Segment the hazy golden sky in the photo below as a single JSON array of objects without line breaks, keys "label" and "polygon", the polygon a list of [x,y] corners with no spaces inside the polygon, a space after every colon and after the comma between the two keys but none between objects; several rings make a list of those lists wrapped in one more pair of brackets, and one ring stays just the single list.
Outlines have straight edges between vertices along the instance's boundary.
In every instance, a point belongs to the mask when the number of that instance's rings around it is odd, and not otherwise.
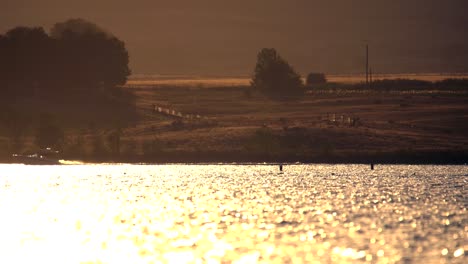
[{"label": "hazy golden sky", "polygon": [[55,23],[71,18],[84,18],[97,24],[113,33],[125,42],[130,53],[131,67],[134,73],[223,75],[245,75],[250,73],[254,66],[257,52],[264,47],[275,47],[300,72],[304,74],[310,71],[321,71],[329,73],[357,73],[363,71],[365,42],[369,42],[371,49],[371,64],[376,72],[468,72],[468,31],[467,0],[258,0],[84,0],[0,0],[0,34],[16,26],[42,26],[47,30]]}]

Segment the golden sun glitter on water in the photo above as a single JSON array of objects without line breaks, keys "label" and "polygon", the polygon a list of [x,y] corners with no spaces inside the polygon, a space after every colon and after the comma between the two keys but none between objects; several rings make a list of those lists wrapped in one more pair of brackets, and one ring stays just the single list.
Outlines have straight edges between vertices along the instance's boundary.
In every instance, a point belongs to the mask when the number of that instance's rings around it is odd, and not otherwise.
[{"label": "golden sun glitter on water", "polygon": [[441,262],[462,263],[466,261],[468,221],[465,207],[468,166],[379,166],[372,172],[366,165],[286,165],[281,174],[276,165],[90,165],[46,166],[0,165],[0,263],[218,263],[222,262],[245,263],[279,263],[350,262],[359,261],[375,263],[400,262]]}]

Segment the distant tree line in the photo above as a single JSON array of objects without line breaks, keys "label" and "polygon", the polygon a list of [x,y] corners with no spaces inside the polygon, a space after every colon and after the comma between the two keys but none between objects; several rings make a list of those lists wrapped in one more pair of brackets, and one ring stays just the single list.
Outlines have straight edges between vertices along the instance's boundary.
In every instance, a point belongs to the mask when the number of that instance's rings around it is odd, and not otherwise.
[{"label": "distant tree line", "polygon": [[434,91],[438,90],[443,91],[468,91],[468,79],[464,78],[456,79],[446,79],[432,82],[432,81],[413,79],[380,79],[372,81],[368,86],[363,82],[354,83],[334,82],[327,82],[321,83],[317,82],[313,83],[308,82],[306,86],[307,90],[354,90],[379,92],[392,91],[417,91],[415,90],[424,91]]},{"label": "distant tree line", "polygon": [[325,74],[317,72],[311,72],[305,77],[305,86],[301,77],[287,61],[281,57],[277,51],[273,48],[264,48],[258,54],[251,85],[252,89],[246,90],[245,96],[251,97],[251,91],[256,91],[268,97],[276,100],[293,99],[300,99],[307,91],[320,90],[343,90],[394,91],[425,90],[460,91],[468,91],[468,79],[446,79],[433,82],[424,80],[410,79],[382,79],[374,80],[367,84],[363,82],[355,83],[329,82]]},{"label": "distant tree line", "polygon": [[128,53],[123,42],[116,37],[100,28],[96,25],[81,19],[73,19],[60,23],[55,24],[48,35],[42,27],[17,27],[10,30],[0,37],[0,97],[9,100],[13,97],[23,97],[37,94],[48,95],[68,93],[75,91],[91,92],[98,89],[109,89],[125,83],[130,73]]},{"label": "distant tree line", "polygon": [[42,27],[16,27],[0,35],[0,135],[7,137],[7,143],[3,142],[9,152],[21,152],[27,136],[34,136],[34,142],[39,148],[52,147],[58,149],[67,142],[65,132],[69,128],[80,127],[93,124],[100,126],[120,127],[136,119],[135,97],[132,92],[121,88],[130,74],[128,53],[124,43],[115,36],[92,23],[81,19],[71,19],[54,25],[48,33]]}]

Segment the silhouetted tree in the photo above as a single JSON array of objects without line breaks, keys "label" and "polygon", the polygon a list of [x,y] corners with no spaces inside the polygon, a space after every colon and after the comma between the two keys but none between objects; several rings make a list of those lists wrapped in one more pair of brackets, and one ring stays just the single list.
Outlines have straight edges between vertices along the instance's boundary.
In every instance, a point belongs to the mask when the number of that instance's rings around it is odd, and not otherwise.
[{"label": "silhouetted tree", "polygon": [[327,81],[325,74],[321,73],[309,73],[306,79],[306,84],[310,86],[310,85],[325,84]]},{"label": "silhouetted tree", "polygon": [[1,97],[5,100],[11,100],[11,97],[24,97],[30,95],[41,94],[43,99],[55,93],[68,94],[71,88],[78,90],[84,90],[88,93],[99,88],[112,88],[116,86],[125,84],[130,72],[128,65],[129,61],[128,53],[123,42],[111,34],[104,31],[94,24],[81,19],[73,19],[60,23],[55,24],[51,30],[51,36],[47,35],[43,28],[37,27],[33,28],[19,27],[10,30],[4,35],[0,36],[0,67]]},{"label": "silhouetted tree", "polygon": [[48,77],[50,70],[48,62],[52,48],[52,41],[42,28],[17,27],[8,31],[5,36],[0,38],[0,53],[1,57],[0,64],[0,77],[3,88],[2,93],[6,95],[9,101],[11,96],[25,96],[34,94],[35,90],[44,85]]},{"label": "silhouetted tree", "polygon": [[[122,90],[118,85],[124,85],[130,73],[128,53],[123,42],[116,37],[100,28],[96,25],[81,19],[72,19],[62,23],[58,23],[53,26],[49,35],[40,27],[17,27],[10,30],[0,36],[0,113],[6,113],[9,118],[0,118],[0,132],[12,137],[10,141],[19,146],[24,129],[32,122],[19,118],[27,113],[28,118],[32,120],[39,117],[37,109],[57,113],[58,119],[65,119],[69,113],[80,118],[76,119],[82,122],[88,118],[122,123],[123,124],[136,117],[135,98],[131,92]],[[63,130],[53,122],[41,120],[35,132],[35,143],[41,147],[57,147],[63,140]],[[83,104],[90,106],[83,111]],[[18,111],[18,115],[9,114]]]},{"label": "silhouetted tree", "polygon": [[107,88],[125,84],[127,78],[130,74],[128,53],[123,42],[111,34],[104,31],[94,24],[82,19],[71,19],[62,23],[58,23],[53,26],[51,30],[51,37],[59,41],[61,46],[59,50],[61,61],[58,63],[63,66],[60,70],[60,74],[63,80],[79,85],[82,88],[88,88],[103,87]]},{"label": "silhouetted tree", "polygon": [[299,74],[279,55],[275,49],[264,48],[259,53],[257,57],[257,63],[255,69],[254,76],[251,82],[252,87],[262,92],[263,93],[276,98],[295,97],[303,94],[304,90],[303,83]]}]

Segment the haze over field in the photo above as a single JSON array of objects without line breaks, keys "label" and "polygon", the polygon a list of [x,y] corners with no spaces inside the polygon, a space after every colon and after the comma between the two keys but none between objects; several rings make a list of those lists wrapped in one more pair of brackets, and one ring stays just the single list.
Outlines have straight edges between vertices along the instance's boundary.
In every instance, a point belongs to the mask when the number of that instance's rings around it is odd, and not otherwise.
[{"label": "haze over field", "polygon": [[411,0],[378,1],[366,0],[357,1],[341,0],[295,0],[291,1],[269,0],[249,1],[245,0],[229,1],[204,0],[200,1],[178,0],[173,1],[149,0],[126,1],[120,0],[82,0],[78,1],[46,0],[41,1],[29,0],[2,0],[0,12],[0,33],[19,25],[30,26],[42,26],[48,30],[56,21],[63,21],[71,17],[80,17],[94,22],[112,32],[125,42],[130,53],[131,68],[135,74],[153,74],[246,75],[252,72],[257,52],[264,47],[275,47],[302,75],[312,71],[331,73],[362,73],[364,65],[364,48],[366,41],[370,45],[371,65],[377,73],[450,72],[468,72],[468,37],[466,33],[468,0]]},{"label": "haze over field", "polygon": [[466,200],[468,173],[468,26],[468,0],[70,0],[0,0],[0,213],[0,263],[207,263],[351,263],[465,263],[468,255]]}]

